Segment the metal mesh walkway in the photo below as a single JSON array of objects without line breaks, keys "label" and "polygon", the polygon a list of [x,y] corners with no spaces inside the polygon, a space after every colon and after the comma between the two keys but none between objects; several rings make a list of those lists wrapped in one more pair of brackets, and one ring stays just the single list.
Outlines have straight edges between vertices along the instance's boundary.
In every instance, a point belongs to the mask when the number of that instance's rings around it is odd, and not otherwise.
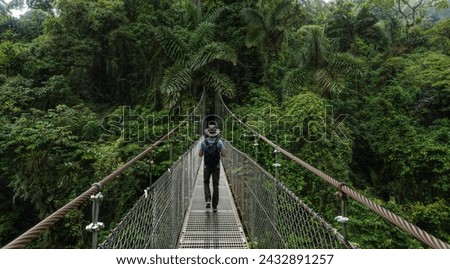
[{"label": "metal mesh walkway", "polygon": [[[210,209],[205,209],[205,203],[203,187],[203,169],[200,169],[196,181],[193,195],[190,205],[180,236],[178,248],[192,248],[231,249],[244,249],[248,247],[245,235],[234,203],[233,198],[224,173],[223,166],[221,166],[219,185],[219,197],[218,212],[214,212]],[[202,162],[201,167],[204,167]]]}]

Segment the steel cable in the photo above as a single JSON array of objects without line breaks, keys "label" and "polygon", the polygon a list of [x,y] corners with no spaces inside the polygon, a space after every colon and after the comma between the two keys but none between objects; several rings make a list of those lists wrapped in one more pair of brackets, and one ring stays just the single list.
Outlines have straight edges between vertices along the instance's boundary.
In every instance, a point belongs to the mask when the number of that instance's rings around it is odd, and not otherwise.
[{"label": "steel cable", "polygon": [[408,221],[362,195],[335,179],[297,157],[270,140],[246,124],[228,109],[221,96],[219,95],[221,103],[225,112],[229,114],[243,126],[258,137],[287,157],[300,165],[327,182],[336,188],[367,207],[385,219],[430,247],[440,249],[450,249],[450,245],[428,233]]},{"label": "steel cable", "polygon": [[128,168],[143,158],[171,136],[178,130],[190,121],[195,116],[199,109],[203,109],[205,95],[204,91],[199,102],[192,112],[177,126],[171,130],[157,141],[150,146],[145,150],[109,175],[104,178],[99,182],[94,184],[95,185],[80,195],[64,206],[59,209],[15,239],[3,247],[5,249],[12,249],[23,248],[32,241],[62,218],[69,212],[77,208],[95,194],[99,191],[99,186],[104,187],[107,185],[114,179]]}]

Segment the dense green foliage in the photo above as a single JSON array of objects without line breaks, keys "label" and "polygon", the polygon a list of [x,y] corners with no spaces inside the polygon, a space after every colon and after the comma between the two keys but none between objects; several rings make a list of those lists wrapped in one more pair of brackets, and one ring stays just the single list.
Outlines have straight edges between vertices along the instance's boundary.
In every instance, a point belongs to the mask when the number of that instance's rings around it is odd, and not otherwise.
[{"label": "dense green foliage", "polygon": [[[165,115],[177,116],[192,107],[203,91],[222,93],[234,111],[250,125],[300,158],[368,196],[444,241],[450,242],[450,60],[450,14],[447,1],[425,1],[420,6],[414,1],[360,1],[340,0],[330,3],[314,0],[295,1],[287,0],[206,0],[202,1],[138,0],[17,0],[7,3],[0,0],[0,245],[4,245],[137,154],[169,128]],[[423,246],[355,202],[350,202],[350,240],[363,248],[414,248]],[[303,169],[280,156],[280,177],[290,189],[331,222],[340,212],[334,190]],[[148,183],[148,164],[140,161],[105,190],[105,202],[102,207],[102,220],[110,227],[123,216]],[[89,208],[81,208],[67,216],[54,230],[35,241],[32,248],[87,247],[90,239],[83,228],[90,221]],[[155,152],[154,176],[163,173],[169,162],[170,145],[166,144]],[[237,127],[233,136],[235,144],[253,156],[252,135]],[[260,142],[258,161],[273,172],[274,150]],[[26,5],[32,8],[19,18],[11,16],[9,9]],[[153,119],[150,134],[139,128],[144,118]],[[187,145],[179,143],[173,157]]]}]

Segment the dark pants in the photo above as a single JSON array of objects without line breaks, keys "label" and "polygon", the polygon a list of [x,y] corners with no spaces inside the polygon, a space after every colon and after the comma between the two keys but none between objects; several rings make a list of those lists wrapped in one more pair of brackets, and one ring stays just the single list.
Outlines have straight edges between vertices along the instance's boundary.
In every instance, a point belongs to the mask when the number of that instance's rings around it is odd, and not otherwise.
[{"label": "dark pants", "polygon": [[218,204],[219,198],[219,182],[220,168],[214,167],[205,167],[204,170],[204,188],[205,200],[206,202],[211,201],[211,195],[209,183],[210,183],[210,178],[212,174],[213,188],[212,207],[216,209]]}]

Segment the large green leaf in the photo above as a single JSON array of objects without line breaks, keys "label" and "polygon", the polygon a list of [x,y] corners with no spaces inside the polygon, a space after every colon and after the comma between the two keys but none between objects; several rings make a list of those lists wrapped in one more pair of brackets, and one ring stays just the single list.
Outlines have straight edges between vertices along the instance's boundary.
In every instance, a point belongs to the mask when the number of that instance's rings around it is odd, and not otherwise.
[{"label": "large green leaf", "polygon": [[188,49],[185,42],[173,29],[165,26],[162,26],[155,28],[155,36],[160,45],[163,50],[172,61],[179,63],[183,63],[187,61],[188,53]]},{"label": "large green leaf", "polygon": [[258,27],[265,28],[266,26],[266,24],[263,13],[260,10],[251,8],[245,8],[241,11],[241,15],[245,23],[250,24],[248,25],[260,26]]},{"label": "large green leaf", "polygon": [[196,50],[212,42],[213,40],[214,35],[215,31],[215,24],[208,22],[201,22],[197,27],[194,32],[190,35],[189,45],[190,49],[195,51]]},{"label": "large green leaf", "polygon": [[218,71],[212,69],[210,70],[205,70],[203,74],[203,78],[202,81],[206,88],[217,92],[231,98],[234,97],[236,91],[236,87],[231,78],[224,74],[218,72]]},{"label": "large green leaf", "polygon": [[305,72],[303,69],[299,68],[295,68],[288,71],[285,76],[282,82],[283,88],[283,90],[286,96],[291,96],[299,92],[304,85],[305,79]]},{"label": "large green leaf", "polygon": [[364,61],[360,58],[356,57],[349,53],[336,53],[330,61],[329,65],[339,70],[344,73],[349,75],[353,75],[362,76],[363,74],[364,66],[365,68]]},{"label": "large green leaf", "polygon": [[165,97],[167,105],[171,108],[177,104],[183,91],[191,84],[192,79],[192,75],[191,70],[187,68],[180,65],[175,65],[166,70],[162,81],[161,92]]},{"label": "large green leaf", "polygon": [[261,29],[257,27],[253,26],[247,26],[247,32],[245,38],[245,44],[248,48],[262,45],[264,41],[267,37],[267,33],[265,31],[261,31]]},{"label": "large green leaf", "polygon": [[342,75],[335,71],[335,70],[327,68],[322,68],[324,69],[319,69],[315,71],[314,78],[316,84],[319,88],[320,92],[325,95],[330,94],[340,93],[344,88],[345,82],[345,80]]},{"label": "large green leaf", "polygon": [[273,11],[270,16],[270,19],[271,25],[276,25],[283,22],[287,18],[289,14],[292,9],[292,1],[286,0],[284,0],[277,5]]},{"label": "large green leaf", "polygon": [[196,71],[208,64],[216,60],[221,60],[230,62],[236,64],[237,60],[237,56],[235,50],[226,44],[217,42],[213,42],[205,46],[198,51],[192,58],[189,62],[188,66],[191,70]]}]

